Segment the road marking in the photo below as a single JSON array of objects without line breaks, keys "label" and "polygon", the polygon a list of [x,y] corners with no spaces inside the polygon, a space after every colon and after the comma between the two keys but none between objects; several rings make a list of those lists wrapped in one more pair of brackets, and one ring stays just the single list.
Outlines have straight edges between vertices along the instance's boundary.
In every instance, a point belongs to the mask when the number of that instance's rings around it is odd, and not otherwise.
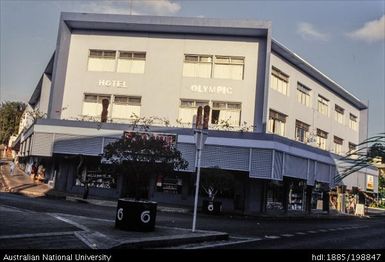
[{"label": "road marking", "polygon": [[316,231],[311,230],[306,232],[311,233],[313,234],[318,232]]},{"label": "road marking", "polygon": [[294,234],[301,235],[306,235],[308,233],[301,232],[297,232]]},{"label": "road marking", "polygon": [[58,215],[53,214],[52,216],[56,218],[57,219],[72,225],[78,228],[84,230],[82,231],[90,232],[91,230],[85,226],[82,225],[76,222],[69,219],[64,218]]},{"label": "road marking", "polygon": [[215,248],[227,246],[240,244],[247,243],[256,242],[262,240],[262,238],[250,238],[252,239],[248,239],[236,241],[223,243],[211,244],[195,246],[196,247],[188,247],[184,249],[198,249],[211,248]]},{"label": "road marking", "polygon": [[268,235],[263,236],[267,239],[279,239],[280,237],[281,236]]},{"label": "road marking", "polygon": [[286,237],[292,237],[295,235],[291,234],[281,234],[281,236]]},{"label": "road marking", "polygon": [[9,239],[26,238],[45,237],[50,236],[57,236],[72,235],[76,233],[78,231],[68,231],[66,232],[54,232],[42,233],[24,234],[10,235],[0,236],[0,239]]},{"label": "road marking", "polygon": [[338,229],[332,228],[330,229],[328,230],[330,231],[336,231]]},{"label": "road marking", "polygon": [[329,230],[323,229],[321,229],[317,231],[321,232],[327,232]]}]

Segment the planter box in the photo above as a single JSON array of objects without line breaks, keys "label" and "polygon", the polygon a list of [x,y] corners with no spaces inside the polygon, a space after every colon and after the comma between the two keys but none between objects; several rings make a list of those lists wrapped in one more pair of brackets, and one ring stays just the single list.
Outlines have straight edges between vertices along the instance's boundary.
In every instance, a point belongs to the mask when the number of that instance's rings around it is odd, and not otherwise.
[{"label": "planter box", "polygon": [[220,214],[222,210],[222,202],[218,201],[203,200],[202,207],[204,213],[211,214]]},{"label": "planter box", "polygon": [[154,231],[156,218],[157,204],[156,202],[146,201],[138,201],[126,199],[119,199],[118,202],[115,223],[115,227],[120,229],[134,231],[142,231],[140,232],[149,231]]}]

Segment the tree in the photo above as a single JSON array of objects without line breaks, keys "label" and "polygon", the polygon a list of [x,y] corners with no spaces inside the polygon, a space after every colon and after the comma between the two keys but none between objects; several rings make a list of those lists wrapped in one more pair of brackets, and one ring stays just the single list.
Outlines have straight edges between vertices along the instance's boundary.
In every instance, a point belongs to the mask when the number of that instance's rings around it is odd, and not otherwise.
[{"label": "tree", "polygon": [[342,170],[338,176],[335,181],[338,182],[342,181],[342,179],[353,173],[358,171],[364,168],[374,165],[379,162],[383,164],[385,163],[385,133],[380,133],[380,134],[367,139],[358,145],[356,149],[351,151],[347,155],[340,159],[341,165]]},{"label": "tree", "polygon": [[26,105],[22,102],[12,102],[6,101],[8,102],[3,102],[0,106],[0,144],[4,144],[8,143],[9,139],[12,135],[16,135],[18,132],[18,130],[20,119],[26,107]]},{"label": "tree", "polygon": [[125,132],[122,138],[105,146],[102,156],[103,161],[108,168],[113,168],[120,175],[126,176],[127,180],[128,196],[133,197],[137,200],[143,198],[148,199],[148,190],[151,174],[162,174],[165,176],[170,174],[176,170],[186,169],[189,163],[182,158],[181,152],[177,150],[175,146],[168,140],[167,136],[161,136],[150,133],[129,132]]}]

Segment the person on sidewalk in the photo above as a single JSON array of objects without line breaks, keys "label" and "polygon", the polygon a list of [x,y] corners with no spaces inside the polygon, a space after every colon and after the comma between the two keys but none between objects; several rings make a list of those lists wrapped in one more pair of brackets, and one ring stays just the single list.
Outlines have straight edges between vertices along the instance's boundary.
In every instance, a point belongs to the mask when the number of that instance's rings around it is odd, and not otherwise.
[{"label": "person on sidewalk", "polygon": [[15,164],[13,160],[12,160],[10,164],[10,176],[13,176],[14,174],[15,168]]}]

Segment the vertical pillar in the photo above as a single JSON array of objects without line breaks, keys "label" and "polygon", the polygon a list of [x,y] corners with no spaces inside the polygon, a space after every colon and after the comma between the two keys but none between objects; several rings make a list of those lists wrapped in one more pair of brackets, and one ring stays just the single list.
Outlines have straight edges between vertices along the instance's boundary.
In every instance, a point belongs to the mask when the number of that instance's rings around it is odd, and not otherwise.
[{"label": "vertical pillar", "polygon": [[283,181],[283,208],[285,213],[287,213],[288,209],[289,192],[289,182],[288,180],[284,178]]},{"label": "vertical pillar", "polygon": [[306,207],[305,209],[306,213],[310,214],[311,212],[311,205],[312,195],[313,187],[311,186],[307,186],[306,189]]},{"label": "vertical pillar", "polygon": [[323,211],[327,211],[328,214],[329,212],[329,191],[324,191],[323,194]]}]

